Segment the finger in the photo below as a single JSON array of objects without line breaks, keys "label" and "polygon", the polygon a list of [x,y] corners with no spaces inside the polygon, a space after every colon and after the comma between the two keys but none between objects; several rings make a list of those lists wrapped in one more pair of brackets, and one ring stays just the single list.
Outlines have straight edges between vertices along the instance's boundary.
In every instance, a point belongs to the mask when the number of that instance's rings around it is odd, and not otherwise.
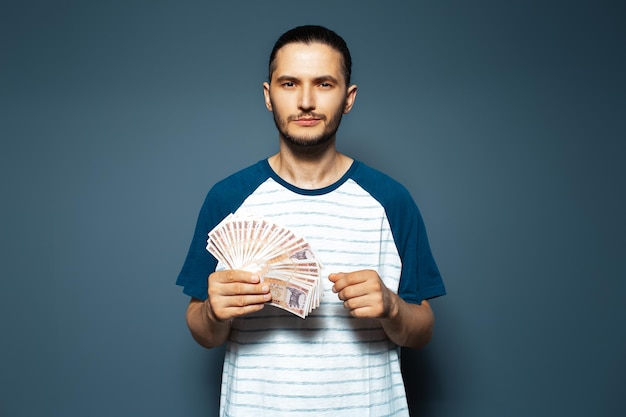
[{"label": "finger", "polygon": [[342,288],[337,288],[338,292],[338,295],[341,300],[348,300],[354,298],[368,295],[370,292],[367,286],[361,283],[356,284],[351,284],[346,286]]},{"label": "finger", "polygon": [[359,296],[350,298],[346,298],[344,301],[344,307],[352,310],[365,307],[372,305],[373,301],[373,297],[365,295]]},{"label": "finger", "polygon": [[350,314],[352,317],[359,318],[379,318],[380,314],[376,313],[374,309],[368,306],[364,307],[362,307],[350,310]]},{"label": "finger", "polygon": [[259,276],[250,272],[241,270],[223,270],[212,273],[209,278],[224,283],[249,283],[256,284],[260,282]]},{"label": "finger", "polygon": [[346,275],[345,273],[330,273],[328,277],[330,281],[334,283]]},{"label": "finger", "polygon": [[333,273],[328,276],[330,281],[334,283],[332,290],[334,293],[338,293],[349,284],[348,279],[347,280],[348,274],[346,273]]},{"label": "finger", "polygon": [[362,318],[366,317],[371,318],[378,318],[383,315],[384,309],[381,303],[376,302],[369,297],[356,297],[358,298],[353,298],[344,302],[344,307],[349,310],[352,316]]},{"label": "finger", "polygon": [[258,295],[269,294],[269,285],[242,283],[236,282],[234,283],[218,283],[209,286],[209,294],[213,296],[223,296],[228,297],[235,296]]},{"label": "finger", "polygon": [[268,294],[248,295],[242,295],[230,297],[226,300],[229,308],[236,307],[234,308],[247,307],[249,306],[263,304],[271,300],[271,294],[267,293]]},{"label": "finger", "polygon": [[238,317],[253,313],[261,310],[264,308],[265,304],[253,304],[255,305],[250,305],[242,307],[239,307],[231,309],[233,311],[229,311],[229,315],[231,318]]},{"label": "finger", "polygon": [[212,309],[214,314],[218,320],[224,321],[229,320],[236,317],[242,316],[253,313],[259,311],[264,308],[265,304],[261,303],[262,304],[253,304],[244,306],[234,307],[230,307],[219,309],[220,308]]},{"label": "finger", "polygon": [[225,297],[209,298],[211,309],[219,320],[224,320],[250,313],[262,309],[265,303],[269,302],[271,299],[271,294],[254,295],[242,295]]},{"label": "finger", "polygon": [[374,279],[379,280],[378,275],[374,271],[366,270],[361,271],[355,271],[348,273],[338,273],[329,275],[329,279],[336,284],[333,286],[336,291],[334,292],[339,292],[344,288],[350,286],[363,283],[374,280]]}]

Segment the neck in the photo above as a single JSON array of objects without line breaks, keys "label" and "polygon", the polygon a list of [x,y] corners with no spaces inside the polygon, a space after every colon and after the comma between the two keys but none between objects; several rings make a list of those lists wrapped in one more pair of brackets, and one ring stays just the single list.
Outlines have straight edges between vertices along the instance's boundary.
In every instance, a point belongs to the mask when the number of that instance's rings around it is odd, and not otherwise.
[{"label": "neck", "polygon": [[268,158],[269,165],[282,179],[299,188],[306,189],[318,189],[331,185],[340,179],[350,167],[353,161],[352,159],[338,152],[333,144],[322,149],[314,150],[310,149],[306,152],[297,152],[282,141],[281,141],[279,153]]}]

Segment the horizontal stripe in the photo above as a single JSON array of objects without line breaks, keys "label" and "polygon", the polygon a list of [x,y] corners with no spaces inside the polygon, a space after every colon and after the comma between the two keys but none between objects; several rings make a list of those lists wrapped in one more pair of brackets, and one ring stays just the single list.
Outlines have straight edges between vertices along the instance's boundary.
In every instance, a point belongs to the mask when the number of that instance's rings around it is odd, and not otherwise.
[{"label": "horizontal stripe", "polygon": [[[326,394],[317,396],[313,393],[308,392],[305,394],[296,394],[282,393],[276,394],[267,392],[260,393],[257,391],[239,391],[235,389],[231,390],[231,392],[242,396],[249,396],[253,397],[257,396],[261,396],[265,398],[286,399],[300,399],[313,400],[320,399],[318,400],[335,399],[344,399],[350,397],[355,397],[374,396],[377,394],[387,391],[388,387],[386,386],[378,389],[371,389],[366,392],[343,392],[332,394]],[[390,385],[393,388],[399,388],[402,382]],[[334,383],[332,388],[335,388]]]},{"label": "horizontal stripe", "polygon": [[[246,378],[246,382],[259,382],[265,384],[270,384],[274,386],[284,385],[289,386],[298,385],[307,386],[326,385],[331,384],[334,386],[344,384],[348,385],[356,383],[362,383],[364,379],[353,379],[331,380],[332,379],[321,381],[286,381],[281,379],[257,378]],[[367,381],[375,384],[381,381],[395,378],[401,378],[401,372],[395,372],[390,374],[386,374],[376,377],[368,377]]]},{"label": "horizontal stripe", "polygon": [[[405,396],[398,396],[393,398],[389,401],[373,403],[365,406],[361,405],[339,406],[338,405],[331,407],[299,408],[289,406],[285,407],[278,407],[265,404],[261,405],[257,404],[237,404],[238,407],[243,408],[247,408],[251,410],[257,410],[294,413],[310,414],[322,412],[333,411],[333,412],[350,410],[351,412],[355,412],[359,410],[370,410],[373,408],[381,406],[387,407],[397,401],[405,401]],[[396,411],[406,410],[406,406],[395,410]],[[381,414],[381,416],[390,417],[389,414]],[[328,402],[327,400],[323,402]]]},{"label": "horizontal stripe", "polygon": [[[324,368],[320,367],[313,368],[291,367],[278,366],[274,363],[269,363],[266,361],[255,361],[259,364],[249,365],[236,365],[228,360],[224,362],[234,370],[260,370],[264,369],[276,371],[296,371],[299,373],[319,373],[344,371],[357,370],[363,369],[363,363],[353,366],[333,366]],[[397,361],[385,361],[385,362],[377,364],[368,363],[368,368],[372,369],[384,367],[388,367],[390,363],[394,363]]]}]

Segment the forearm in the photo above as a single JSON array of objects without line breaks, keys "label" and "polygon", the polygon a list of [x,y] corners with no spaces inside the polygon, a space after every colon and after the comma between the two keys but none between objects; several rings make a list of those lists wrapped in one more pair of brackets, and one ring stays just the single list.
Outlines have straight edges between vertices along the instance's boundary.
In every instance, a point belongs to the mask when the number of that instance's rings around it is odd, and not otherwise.
[{"label": "forearm", "polygon": [[384,330],[389,338],[395,343],[400,346],[418,349],[426,345],[432,337],[434,324],[434,316],[429,304],[427,301],[423,301],[420,305],[408,303],[403,300],[397,295],[392,295],[393,301],[389,314],[389,318],[380,320]]},{"label": "forearm", "polygon": [[212,314],[209,303],[198,299],[192,298],[186,312],[186,318],[188,327],[194,339],[202,346],[208,348],[216,347],[224,343],[227,339],[230,333],[230,321],[220,321]]}]

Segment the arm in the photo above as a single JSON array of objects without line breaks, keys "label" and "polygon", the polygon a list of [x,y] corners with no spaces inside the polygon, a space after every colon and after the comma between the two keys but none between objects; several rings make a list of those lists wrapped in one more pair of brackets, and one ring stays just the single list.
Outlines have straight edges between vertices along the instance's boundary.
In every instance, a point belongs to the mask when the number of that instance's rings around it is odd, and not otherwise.
[{"label": "arm", "polygon": [[212,273],[208,279],[208,299],[203,301],[196,298],[192,298],[187,308],[186,317],[188,327],[194,339],[201,345],[207,348],[215,347],[224,343],[230,334],[231,322],[233,318],[248,314],[262,309],[265,303],[271,299],[268,286],[260,284],[259,276],[243,271],[226,270]]},{"label": "arm", "polygon": [[374,270],[365,270],[348,273],[330,274],[329,279],[334,283],[333,290],[344,303],[345,307],[350,310],[352,316],[363,318],[374,318],[379,319],[387,336],[397,345],[413,348],[421,348],[429,342],[432,336],[434,324],[434,316],[428,302],[424,301],[419,305],[408,303],[387,288]]},{"label": "arm", "polygon": [[[418,349],[423,347],[429,342],[432,337],[434,325],[434,316],[429,303],[425,300],[419,305],[406,302],[396,294],[391,293],[392,297],[396,299],[397,308],[392,308],[388,319],[381,319],[381,322],[388,337],[398,345]],[[396,313],[392,313],[395,309]]]},{"label": "arm", "polygon": [[211,309],[208,299],[203,301],[196,298],[192,298],[187,308],[186,315],[187,325],[194,339],[202,346],[208,348],[219,346],[225,342],[230,332],[230,321],[219,321],[214,315]]}]

